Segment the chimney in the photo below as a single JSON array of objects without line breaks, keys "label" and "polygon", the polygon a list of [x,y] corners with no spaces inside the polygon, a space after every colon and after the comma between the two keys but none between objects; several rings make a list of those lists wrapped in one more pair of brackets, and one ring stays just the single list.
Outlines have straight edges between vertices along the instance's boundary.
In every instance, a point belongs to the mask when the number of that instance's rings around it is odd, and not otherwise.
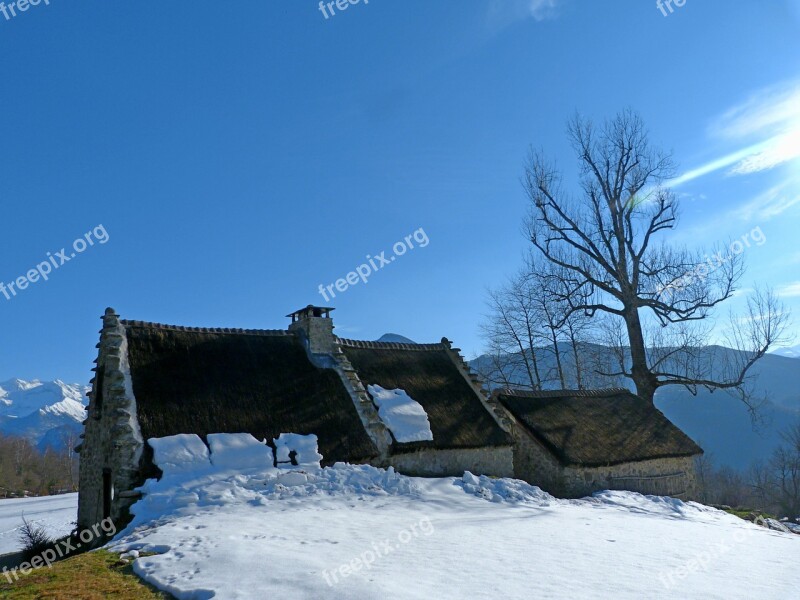
[{"label": "chimney", "polygon": [[288,329],[291,333],[298,333],[307,341],[309,352],[313,354],[334,354],[335,344],[333,331],[334,327],[330,314],[333,308],[309,305],[286,316],[293,319]]}]

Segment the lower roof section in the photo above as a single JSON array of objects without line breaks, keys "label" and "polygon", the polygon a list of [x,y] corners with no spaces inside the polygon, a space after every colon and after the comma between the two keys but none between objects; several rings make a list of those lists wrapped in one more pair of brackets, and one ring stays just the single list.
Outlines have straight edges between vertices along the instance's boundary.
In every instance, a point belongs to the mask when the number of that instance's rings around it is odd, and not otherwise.
[{"label": "lower roof section", "polygon": [[565,465],[599,466],[661,458],[694,456],[704,451],[654,406],[625,389],[591,390],[572,391],[568,390],[534,392],[512,391],[496,392],[496,397],[536,439],[546,447]]}]

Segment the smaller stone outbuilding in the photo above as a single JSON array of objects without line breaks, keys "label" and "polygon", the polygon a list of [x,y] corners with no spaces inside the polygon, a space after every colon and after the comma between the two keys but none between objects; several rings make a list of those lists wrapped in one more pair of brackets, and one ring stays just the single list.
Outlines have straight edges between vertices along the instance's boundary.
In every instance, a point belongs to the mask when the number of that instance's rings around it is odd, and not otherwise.
[{"label": "smaller stone outbuilding", "polygon": [[529,392],[508,390],[495,392],[494,396],[512,416],[515,445],[513,462],[516,477],[538,486],[559,497],[582,497],[601,490],[628,490],[642,493],[691,499],[696,493],[695,458],[704,451],[654,406],[624,389],[573,391],[566,390]]}]

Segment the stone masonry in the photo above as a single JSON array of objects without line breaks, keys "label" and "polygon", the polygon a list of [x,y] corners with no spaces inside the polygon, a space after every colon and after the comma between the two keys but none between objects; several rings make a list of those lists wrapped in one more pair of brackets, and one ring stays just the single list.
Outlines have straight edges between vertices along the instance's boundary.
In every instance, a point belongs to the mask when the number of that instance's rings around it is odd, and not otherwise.
[{"label": "stone masonry", "polygon": [[137,494],[131,491],[138,484],[141,459],[144,446],[136,415],[136,403],[133,393],[127,355],[126,332],[113,308],[105,311],[95,370],[85,426],[84,441],[78,449],[80,453],[80,491],[78,514],[78,528],[89,528],[109,516],[117,522],[128,516],[128,508],[137,500]]}]

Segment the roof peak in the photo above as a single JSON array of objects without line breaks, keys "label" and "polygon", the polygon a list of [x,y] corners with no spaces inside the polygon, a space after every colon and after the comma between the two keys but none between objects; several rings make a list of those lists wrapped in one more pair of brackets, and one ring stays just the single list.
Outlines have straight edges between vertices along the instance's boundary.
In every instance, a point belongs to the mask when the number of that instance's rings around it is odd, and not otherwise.
[{"label": "roof peak", "polygon": [[196,327],[175,325],[133,320],[120,320],[120,323],[127,328],[151,329],[160,330],[200,333],[228,334],[247,335],[276,336],[284,336],[291,335],[285,330],[281,330],[226,328]]},{"label": "roof peak", "polygon": [[430,351],[442,350],[447,347],[442,343],[416,344],[418,343],[383,342],[375,341],[357,340],[342,338],[337,338],[339,345],[344,347],[368,349],[393,349],[417,351]]},{"label": "roof peak", "polygon": [[549,398],[570,397],[575,398],[597,398],[614,396],[624,394],[635,396],[635,394],[626,388],[605,388],[607,389],[587,390],[535,390],[502,389],[496,392],[498,395],[540,399]]}]

